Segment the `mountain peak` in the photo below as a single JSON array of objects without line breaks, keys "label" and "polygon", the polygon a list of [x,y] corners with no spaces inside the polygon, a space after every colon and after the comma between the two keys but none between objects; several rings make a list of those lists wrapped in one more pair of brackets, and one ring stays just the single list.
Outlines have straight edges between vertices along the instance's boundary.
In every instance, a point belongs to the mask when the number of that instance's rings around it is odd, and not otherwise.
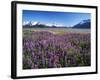
[{"label": "mountain peak", "polygon": [[72,27],[74,28],[90,28],[91,26],[91,20],[89,19],[85,20],[83,20],[77,24]]},{"label": "mountain peak", "polygon": [[91,19],[86,19],[88,20],[83,20],[78,24],[83,24],[91,21],[89,20]]}]

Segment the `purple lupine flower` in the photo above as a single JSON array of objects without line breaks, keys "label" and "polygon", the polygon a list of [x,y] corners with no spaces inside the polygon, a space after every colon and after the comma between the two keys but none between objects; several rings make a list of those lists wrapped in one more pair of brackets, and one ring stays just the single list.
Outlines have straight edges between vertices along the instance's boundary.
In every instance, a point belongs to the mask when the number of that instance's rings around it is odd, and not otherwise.
[{"label": "purple lupine flower", "polygon": [[[47,31],[31,31],[29,35],[27,37],[23,37],[23,54],[24,52],[23,64],[27,62],[28,62],[28,67],[26,68],[41,68],[56,67],[71,66],[75,66],[76,64],[81,65],[79,64],[86,65],[90,65],[89,62],[90,64],[90,59],[89,58],[91,49],[90,51],[90,47],[91,45],[90,40],[90,36],[89,32],[88,34],[72,33],[67,33],[59,35],[57,33],[57,35]],[[29,59],[29,61],[26,60],[27,56]],[[82,59],[82,61],[80,61],[80,56]],[[86,59],[88,58],[89,60],[84,60],[84,58]],[[88,55],[88,56],[86,55],[87,53]],[[75,65],[73,65],[74,63]],[[24,66],[26,66],[25,64]]]}]

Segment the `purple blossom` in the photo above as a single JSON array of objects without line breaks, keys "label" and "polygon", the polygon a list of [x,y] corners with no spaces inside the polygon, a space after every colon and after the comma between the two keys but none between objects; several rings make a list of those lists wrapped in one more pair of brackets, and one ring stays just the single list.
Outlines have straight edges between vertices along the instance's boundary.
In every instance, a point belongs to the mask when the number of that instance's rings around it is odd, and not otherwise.
[{"label": "purple blossom", "polygon": [[90,60],[91,46],[90,37],[90,33],[83,34],[77,33],[66,33],[61,35],[50,33],[52,32],[44,31],[39,31],[35,32],[36,31],[32,32],[29,33],[32,33],[27,35],[29,36],[23,37],[23,68],[26,69],[30,69],[47,68],[65,67],[82,66],[82,65],[84,66],[88,66],[92,65],[90,63],[91,58]]}]

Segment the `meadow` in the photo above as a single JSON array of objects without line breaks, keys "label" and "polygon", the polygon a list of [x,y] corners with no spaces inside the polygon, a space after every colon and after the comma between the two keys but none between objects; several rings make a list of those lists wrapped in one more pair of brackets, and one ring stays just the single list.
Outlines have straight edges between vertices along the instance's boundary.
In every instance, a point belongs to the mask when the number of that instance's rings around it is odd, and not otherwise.
[{"label": "meadow", "polygon": [[71,67],[77,67],[90,66],[91,64],[91,40],[90,29],[79,29],[57,28],[23,28],[23,69],[35,69],[54,68]]}]

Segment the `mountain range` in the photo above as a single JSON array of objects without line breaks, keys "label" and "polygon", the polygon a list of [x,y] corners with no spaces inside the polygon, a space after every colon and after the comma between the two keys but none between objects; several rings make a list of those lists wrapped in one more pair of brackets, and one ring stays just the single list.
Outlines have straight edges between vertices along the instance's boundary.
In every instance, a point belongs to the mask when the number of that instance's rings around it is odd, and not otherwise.
[{"label": "mountain range", "polygon": [[91,20],[89,19],[85,20],[83,20],[77,24],[72,27],[74,28],[91,28]]},{"label": "mountain range", "polygon": [[[62,28],[69,28],[71,27],[64,26],[64,25],[50,24],[44,24],[39,22],[35,22],[29,21],[31,22],[27,22],[23,24],[23,28],[59,28],[57,27]],[[79,22],[79,23],[72,26],[71,28],[79,28],[85,29],[86,28],[90,28],[91,26],[91,20],[89,19],[85,20],[83,20]]]}]

